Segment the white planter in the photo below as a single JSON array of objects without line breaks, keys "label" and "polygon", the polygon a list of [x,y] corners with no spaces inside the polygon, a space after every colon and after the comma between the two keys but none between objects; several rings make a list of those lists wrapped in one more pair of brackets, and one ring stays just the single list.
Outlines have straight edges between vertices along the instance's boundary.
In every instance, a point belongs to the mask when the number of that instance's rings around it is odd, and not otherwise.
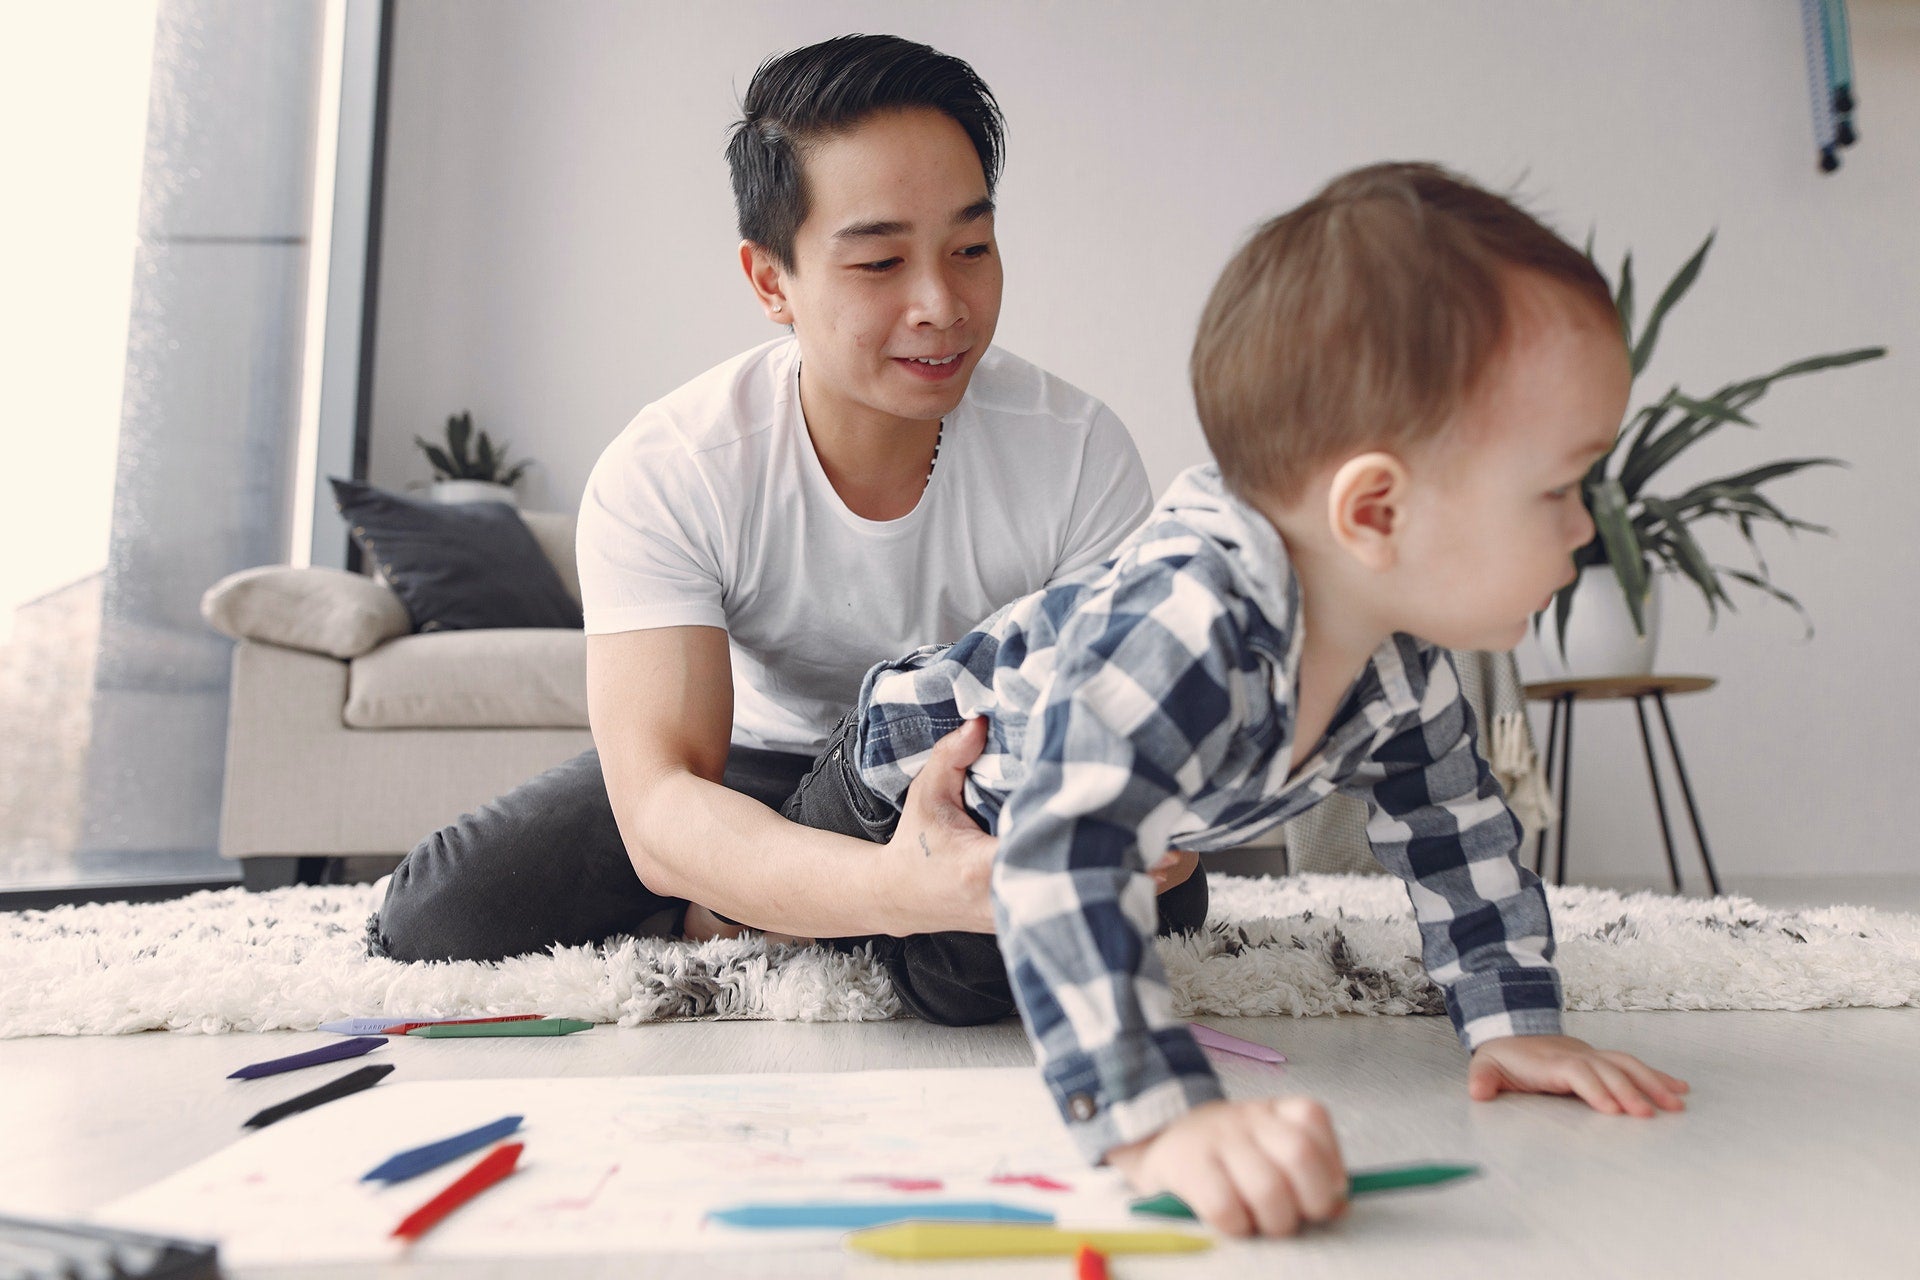
[{"label": "white planter", "polygon": [[511,487],[493,483],[462,479],[435,481],[429,488],[429,498],[436,503],[452,504],[487,501],[502,502],[517,509],[518,505],[517,495]]},{"label": "white planter", "polygon": [[1547,679],[1565,679],[1647,675],[1653,672],[1659,635],[1663,586],[1661,573],[1650,577],[1648,595],[1643,611],[1646,635],[1637,634],[1624,596],[1610,566],[1602,565],[1584,569],[1575,587],[1568,622],[1564,660],[1556,638],[1552,609],[1545,615],[1537,637],[1541,661]]}]

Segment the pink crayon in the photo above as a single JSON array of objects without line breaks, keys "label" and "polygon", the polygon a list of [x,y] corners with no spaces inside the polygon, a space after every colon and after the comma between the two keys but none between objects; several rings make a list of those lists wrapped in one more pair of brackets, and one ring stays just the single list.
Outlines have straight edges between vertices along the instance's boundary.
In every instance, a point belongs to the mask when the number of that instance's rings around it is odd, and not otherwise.
[{"label": "pink crayon", "polygon": [[1275,1064],[1284,1064],[1287,1058],[1274,1049],[1232,1036],[1197,1023],[1191,1023],[1190,1028],[1195,1038],[1203,1047]]}]

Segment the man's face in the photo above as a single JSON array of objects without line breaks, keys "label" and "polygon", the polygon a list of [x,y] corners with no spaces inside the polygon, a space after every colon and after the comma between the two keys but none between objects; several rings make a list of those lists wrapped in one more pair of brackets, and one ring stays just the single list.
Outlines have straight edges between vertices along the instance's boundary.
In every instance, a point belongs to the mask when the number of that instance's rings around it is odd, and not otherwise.
[{"label": "man's face", "polygon": [[964,129],[940,111],[918,109],[886,112],[806,149],[802,162],[811,209],[795,238],[793,270],[776,272],[784,312],[774,316],[792,324],[801,349],[803,387],[810,412],[833,415],[840,423],[881,426],[939,421],[958,404],[995,331],[1002,293],[1002,270],[994,235],[993,210],[980,160]]},{"label": "man's face", "polygon": [[1631,375],[1618,330],[1545,285],[1530,283],[1516,289],[1513,321],[1519,336],[1489,373],[1485,386],[1463,410],[1460,437],[1435,445],[1436,456],[1415,469],[1418,483],[1414,527],[1422,532],[1405,550],[1405,630],[1435,643],[1458,649],[1509,649],[1523,639],[1531,616],[1575,576],[1570,555],[1594,536],[1594,525],[1584,506],[1580,483],[1590,465],[1611,447],[1627,405]]}]

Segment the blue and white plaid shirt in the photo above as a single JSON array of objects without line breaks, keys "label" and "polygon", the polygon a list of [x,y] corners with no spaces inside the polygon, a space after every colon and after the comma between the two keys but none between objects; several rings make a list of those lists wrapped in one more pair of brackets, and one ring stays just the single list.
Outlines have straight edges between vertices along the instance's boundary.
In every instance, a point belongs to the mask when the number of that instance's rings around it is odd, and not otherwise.
[{"label": "blue and white plaid shirt", "polygon": [[1294,767],[1294,694],[1302,643],[1299,587],[1272,524],[1227,492],[1213,465],[1183,472],[1144,524],[1104,562],[1011,603],[953,645],[927,648],[867,673],[857,759],[868,787],[897,807],[937,739],[973,716],[989,716],[989,744],[968,775],[967,802],[1000,839],[992,883],[999,943],[1045,1078],[1078,1145],[1090,1160],[1158,1131],[1195,1105],[1222,1096],[1218,1081],[1173,1004],[1156,950],[1155,886],[1145,869],[1173,846],[1203,853],[1239,845],[1343,788],[1366,799],[1373,853],[1408,885],[1426,963],[1465,1047],[1510,1034],[1558,1034],[1562,998],[1541,882],[1515,859],[1522,831],[1478,749],[1475,721],[1445,650],[1400,634],[1378,648],[1335,717],[1318,754]]}]

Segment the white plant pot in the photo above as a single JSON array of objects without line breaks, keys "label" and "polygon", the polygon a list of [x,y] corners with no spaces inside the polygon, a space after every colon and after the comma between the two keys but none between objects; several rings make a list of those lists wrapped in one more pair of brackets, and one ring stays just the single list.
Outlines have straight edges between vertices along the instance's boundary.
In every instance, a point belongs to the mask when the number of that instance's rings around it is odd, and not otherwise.
[{"label": "white plant pot", "polygon": [[1626,601],[1610,565],[1584,568],[1576,585],[1569,614],[1564,659],[1557,641],[1551,608],[1544,617],[1537,637],[1541,661],[1547,679],[1566,679],[1648,675],[1653,672],[1659,636],[1664,575],[1656,573],[1650,576],[1648,594],[1643,610],[1646,635],[1637,635]]},{"label": "white plant pot", "polygon": [[517,509],[518,505],[517,495],[511,487],[499,484],[472,480],[437,480],[429,487],[429,497],[433,502],[451,504],[488,501],[502,502]]}]

